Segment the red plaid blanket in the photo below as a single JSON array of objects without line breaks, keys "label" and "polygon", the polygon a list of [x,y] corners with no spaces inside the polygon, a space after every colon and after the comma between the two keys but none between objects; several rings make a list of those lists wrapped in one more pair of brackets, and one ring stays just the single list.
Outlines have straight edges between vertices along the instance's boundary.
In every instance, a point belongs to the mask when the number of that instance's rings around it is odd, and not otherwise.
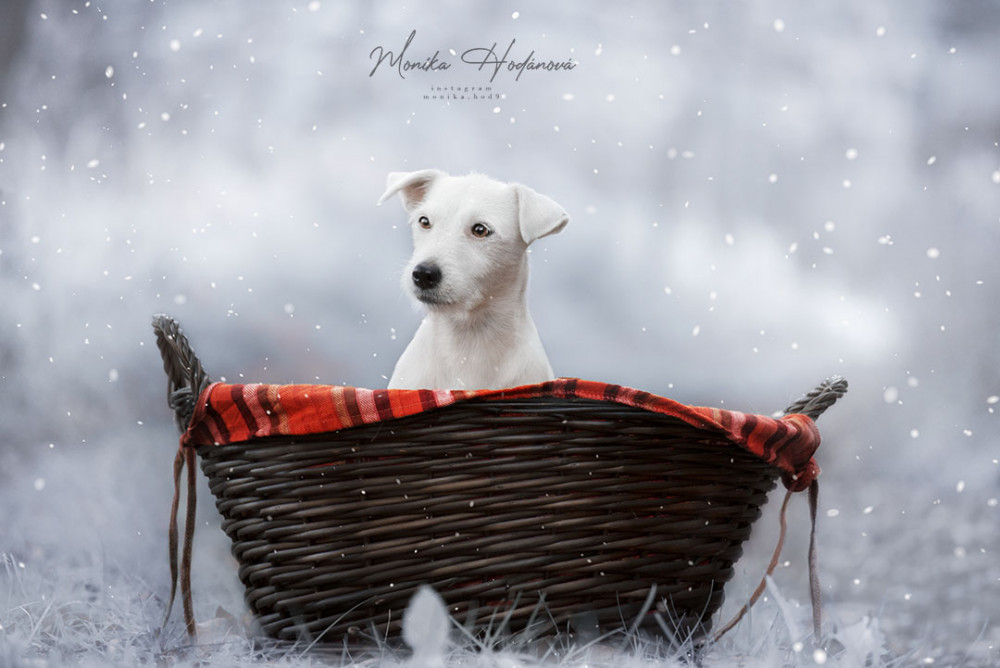
[{"label": "red plaid blanket", "polygon": [[638,390],[610,384],[574,379],[560,379],[540,384],[500,390],[370,390],[350,387],[317,385],[213,384],[206,388],[198,401],[187,432],[181,438],[181,446],[201,446],[233,443],[277,435],[291,436],[324,433],[411,415],[471,399],[494,400],[548,397],[593,399],[614,402],[675,417],[692,426],[726,438],[781,470],[785,486],[792,491],[805,490],[820,472],[813,455],[820,442],[820,435],[812,419],[804,415],[787,415],[779,419],[707,407],[694,407]]}]

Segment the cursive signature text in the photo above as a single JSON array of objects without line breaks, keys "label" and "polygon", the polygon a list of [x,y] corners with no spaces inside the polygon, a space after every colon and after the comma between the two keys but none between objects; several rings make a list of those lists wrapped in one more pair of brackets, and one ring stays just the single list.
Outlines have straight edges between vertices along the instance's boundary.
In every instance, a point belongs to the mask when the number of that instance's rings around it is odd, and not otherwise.
[{"label": "cursive signature text", "polygon": [[[512,38],[501,56],[496,41],[489,47],[481,47],[466,49],[460,56],[461,63],[477,67],[477,71],[488,73],[491,84],[504,71],[514,75],[514,80],[518,81],[525,72],[545,71],[550,72],[573,70],[579,63],[571,59],[557,60],[536,59],[536,52],[532,49],[523,59],[512,54],[517,40]],[[395,70],[400,78],[405,79],[407,74],[414,71],[423,72],[435,72],[449,70],[453,65],[437,50],[431,55],[421,58],[412,58],[407,54],[416,36],[416,30],[412,30],[401,49],[395,52],[382,46],[373,47],[369,55],[369,60],[374,62],[368,77],[373,77],[383,66]]]},{"label": "cursive signature text", "polygon": [[369,59],[375,59],[377,53],[377,59],[374,66],[369,74],[370,78],[387,59],[390,66],[396,69],[400,78],[405,78],[405,73],[411,70],[432,71],[447,70],[452,66],[448,63],[438,60],[440,52],[436,52],[422,61],[405,60],[405,55],[416,34],[414,29],[410,34],[403,47],[397,55],[381,46],[374,47],[369,55]]}]

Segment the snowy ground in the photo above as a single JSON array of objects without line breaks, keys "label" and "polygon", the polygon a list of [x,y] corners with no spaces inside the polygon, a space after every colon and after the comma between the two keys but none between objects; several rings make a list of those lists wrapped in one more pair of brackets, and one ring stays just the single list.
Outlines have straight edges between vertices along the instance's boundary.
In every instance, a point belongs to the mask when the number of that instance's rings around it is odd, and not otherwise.
[{"label": "snowy ground", "polygon": [[[4,490],[6,550],[0,570],[0,666],[115,665],[405,665],[412,655],[398,637],[366,650],[277,646],[255,635],[241,600],[242,592],[207,489],[202,486],[193,583],[200,634],[196,647],[184,637],[178,613],[161,634],[166,592],[166,549],[164,532],[169,500],[170,449],[136,451],[153,442],[171,443],[171,429],[132,426],[128,438],[86,451],[50,452]],[[995,666],[1000,632],[991,622],[1000,612],[996,597],[982,596],[983,583],[1000,578],[1000,568],[993,556],[997,548],[994,505],[971,503],[973,489],[894,508],[899,517],[878,518],[887,508],[872,510],[845,502],[836,517],[822,516],[820,550],[828,656],[815,656],[809,641],[810,622],[803,566],[806,536],[804,499],[793,505],[789,540],[784,555],[790,564],[776,572],[772,587],[747,620],[703,656],[706,666],[916,665]],[[506,646],[502,640],[471,640],[452,626],[451,644],[440,653],[447,666],[671,666],[684,664],[661,645],[621,634],[583,646],[555,638],[550,646]],[[757,523],[760,530],[728,591],[729,598],[720,619],[728,619],[755,584],[773,540],[774,507]],[[849,495],[830,481],[823,490],[828,516],[832,499]]]},{"label": "snowy ground", "polygon": [[[201,489],[193,582],[202,644],[190,648],[175,621],[159,634],[169,584],[165,536],[175,441],[149,318],[164,311],[180,319],[210,373],[233,380],[383,385],[419,318],[397,285],[410,243],[401,208],[376,205],[387,172],[432,167],[523,182],[561,202],[573,218],[565,232],[533,246],[530,305],[557,374],[632,385],[688,402],[770,414],[833,373],[849,379],[851,392],[822,419],[820,561],[830,665],[1000,665],[1000,310],[1000,170],[999,5],[994,2],[689,3],[683,2],[567,3],[353,2],[291,0],[283,3],[25,0],[0,6],[0,618],[0,666],[404,664],[411,656],[398,640],[364,656],[271,646],[245,631],[242,592],[207,488]],[[795,499],[784,557],[766,601],[703,660],[706,666],[811,666],[817,658],[807,644],[806,502]],[[620,636],[592,646],[492,647],[480,652],[454,628],[450,650],[431,649],[420,659],[450,665],[673,665],[655,645]],[[728,618],[755,587],[775,541],[777,501],[772,500],[749,543],[720,618]],[[507,48],[513,58],[574,62],[573,70],[492,72],[461,62],[468,49]],[[448,70],[374,68],[376,47],[399,53],[414,30],[408,58],[450,63]],[[488,86],[493,100],[427,99],[435,94]]]}]

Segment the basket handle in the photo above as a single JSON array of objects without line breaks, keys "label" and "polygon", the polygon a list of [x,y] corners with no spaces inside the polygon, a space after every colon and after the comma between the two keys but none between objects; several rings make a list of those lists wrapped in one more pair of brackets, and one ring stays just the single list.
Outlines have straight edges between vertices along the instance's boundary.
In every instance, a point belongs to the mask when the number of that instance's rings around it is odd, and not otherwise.
[{"label": "basket handle", "polygon": [[821,383],[815,388],[790,405],[784,410],[784,414],[803,414],[815,420],[827,409],[831,406],[840,398],[846,394],[848,387],[847,380],[839,376],[832,376]]},{"label": "basket handle", "polygon": [[[172,503],[168,539],[170,555],[171,590],[163,624],[169,620],[179,581],[182,597],[186,632],[193,638],[196,634],[191,587],[191,564],[197,500],[195,475],[196,467],[194,448],[187,448],[181,445],[174,462],[174,481],[175,491]],[[167,394],[168,404],[174,411],[174,421],[180,433],[186,432],[198,398],[211,381],[176,321],[163,314],[154,317],[152,323],[168,380]],[[178,565],[179,538],[177,524],[181,490],[181,475],[187,467],[187,496],[183,543]]]},{"label": "basket handle", "polygon": [[167,396],[168,404],[174,412],[174,422],[181,434],[186,431],[191,419],[197,398],[212,381],[203,368],[176,320],[166,315],[161,314],[154,316],[152,323],[163,362],[163,367],[168,379]]}]

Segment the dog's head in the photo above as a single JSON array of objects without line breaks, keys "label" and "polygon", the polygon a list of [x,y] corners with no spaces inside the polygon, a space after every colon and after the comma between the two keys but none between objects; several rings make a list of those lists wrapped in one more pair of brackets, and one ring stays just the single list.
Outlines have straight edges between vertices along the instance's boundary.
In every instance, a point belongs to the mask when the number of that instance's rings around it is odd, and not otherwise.
[{"label": "dog's head", "polygon": [[498,299],[522,298],[526,279],[526,249],[536,239],[561,231],[569,221],[568,215],[556,202],[523,185],[502,183],[479,174],[455,177],[438,170],[424,170],[410,173],[390,173],[380,203],[398,192],[410,217],[415,252],[403,275],[403,287],[430,308],[471,311]]}]

